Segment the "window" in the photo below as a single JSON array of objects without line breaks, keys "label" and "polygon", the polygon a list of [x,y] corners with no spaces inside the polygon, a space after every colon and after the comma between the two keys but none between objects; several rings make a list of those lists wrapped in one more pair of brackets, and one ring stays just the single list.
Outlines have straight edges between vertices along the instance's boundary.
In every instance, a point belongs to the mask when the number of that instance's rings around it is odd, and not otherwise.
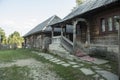
[{"label": "window", "polygon": [[120,25],[116,18],[114,17],[116,16],[109,16],[111,17],[101,18],[101,23],[100,21],[101,25],[101,32],[106,33],[111,33],[117,31],[119,29]]},{"label": "window", "polygon": [[108,30],[111,31],[113,30],[113,26],[112,19],[111,17],[109,18],[108,19]]},{"label": "window", "polygon": [[120,25],[118,24],[120,23],[115,20],[114,25],[115,23],[115,30],[118,30]]},{"label": "window", "polygon": [[102,17],[101,22],[102,32],[105,32],[105,19],[103,18]]},{"label": "window", "polygon": [[114,23],[115,30],[118,30],[120,25],[119,24],[119,23],[115,18]]}]

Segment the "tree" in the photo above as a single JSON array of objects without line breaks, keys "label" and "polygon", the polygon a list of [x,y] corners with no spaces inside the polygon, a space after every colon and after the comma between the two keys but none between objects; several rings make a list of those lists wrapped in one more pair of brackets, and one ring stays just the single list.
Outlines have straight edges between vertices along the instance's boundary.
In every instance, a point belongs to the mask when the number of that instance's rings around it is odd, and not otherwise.
[{"label": "tree", "polygon": [[76,5],[77,6],[73,7],[72,11],[73,11],[81,4],[86,0],[76,0]]},{"label": "tree", "polygon": [[8,40],[6,36],[5,36],[2,41],[2,44],[8,44]]},{"label": "tree", "polygon": [[6,38],[4,30],[1,28],[0,29],[0,43],[5,44],[7,44],[7,38]]},{"label": "tree", "polygon": [[23,41],[24,43],[24,39],[20,36],[19,32],[15,31],[15,32],[10,35],[9,35],[8,39],[8,43],[12,45],[16,45],[18,47],[19,45],[20,47]]},{"label": "tree", "polygon": [[77,6],[83,3],[83,0],[76,0],[76,2]]}]

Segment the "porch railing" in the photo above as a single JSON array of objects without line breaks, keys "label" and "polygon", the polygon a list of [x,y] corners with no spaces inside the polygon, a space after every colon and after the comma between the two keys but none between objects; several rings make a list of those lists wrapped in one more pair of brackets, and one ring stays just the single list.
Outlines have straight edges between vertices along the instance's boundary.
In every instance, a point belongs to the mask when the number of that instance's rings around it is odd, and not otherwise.
[{"label": "porch railing", "polygon": [[52,43],[60,43],[60,40],[61,36],[56,36],[52,37]]},{"label": "porch railing", "polygon": [[61,36],[61,44],[65,49],[71,53],[73,53],[73,44],[70,40],[63,36]]}]

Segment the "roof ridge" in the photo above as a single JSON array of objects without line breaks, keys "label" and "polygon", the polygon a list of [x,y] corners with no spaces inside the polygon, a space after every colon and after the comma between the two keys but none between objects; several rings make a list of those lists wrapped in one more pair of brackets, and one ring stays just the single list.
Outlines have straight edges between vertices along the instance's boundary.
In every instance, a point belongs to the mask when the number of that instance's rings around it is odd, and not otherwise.
[{"label": "roof ridge", "polygon": [[[81,15],[88,12],[89,11],[93,10],[97,8],[104,7],[102,6],[108,5],[114,2],[118,1],[120,0],[87,0],[80,5],[74,10],[68,14],[68,15],[63,18],[62,22],[70,19],[76,16]],[[100,2],[100,3],[99,4],[99,2]]]},{"label": "roof ridge", "polygon": [[48,27],[51,22],[56,16],[56,15],[52,16],[51,18],[46,25],[42,30],[42,31],[46,29],[47,27],[47,25]]}]

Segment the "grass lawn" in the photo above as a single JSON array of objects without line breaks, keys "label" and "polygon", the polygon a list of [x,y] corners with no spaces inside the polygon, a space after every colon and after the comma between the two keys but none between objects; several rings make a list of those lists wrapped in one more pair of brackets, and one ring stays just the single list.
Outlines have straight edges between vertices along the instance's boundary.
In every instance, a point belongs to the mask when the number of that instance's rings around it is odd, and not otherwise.
[{"label": "grass lawn", "polygon": [[29,68],[27,67],[21,67],[14,65],[14,66],[2,68],[0,68],[0,80],[30,80],[30,78],[28,76],[29,72]]},{"label": "grass lawn", "polygon": [[[32,53],[33,50],[29,49],[17,49],[15,50],[1,50],[0,53],[0,62],[11,62],[15,60],[25,59],[32,58],[36,59],[36,60],[41,62],[43,63],[47,63],[53,65],[53,66],[49,68],[49,70],[54,72],[60,76],[63,80],[93,80],[93,78],[92,78],[90,74],[90,76],[86,76],[78,69],[77,68],[75,69],[71,67],[64,67],[60,65],[55,64],[51,62],[50,62],[42,57],[37,55],[37,54]],[[0,68],[0,80],[35,80],[33,79],[32,79],[28,77],[29,73],[29,68],[27,66],[23,67],[18,66],[14,65],[10,67],[8,67]],[[114,62],[113,66],[111,63],[111,65],[114,69],[112,70],[116,70],[116,65]],[[92,65],[84,64],[86,67],[90,67]],[[101,65],[101,67],[103,66],[105,65]],[[58,58],[60,58],[59,56]]]},{"label": "grass lawn", "polygon": [[8,62],[13,60],[22,59],[31,58],[32,57],[30,53],[30,51],[25,49],[26,50],[22,49],[19,49],[15,50],[1,50],[0,53],[0,61]]}]

